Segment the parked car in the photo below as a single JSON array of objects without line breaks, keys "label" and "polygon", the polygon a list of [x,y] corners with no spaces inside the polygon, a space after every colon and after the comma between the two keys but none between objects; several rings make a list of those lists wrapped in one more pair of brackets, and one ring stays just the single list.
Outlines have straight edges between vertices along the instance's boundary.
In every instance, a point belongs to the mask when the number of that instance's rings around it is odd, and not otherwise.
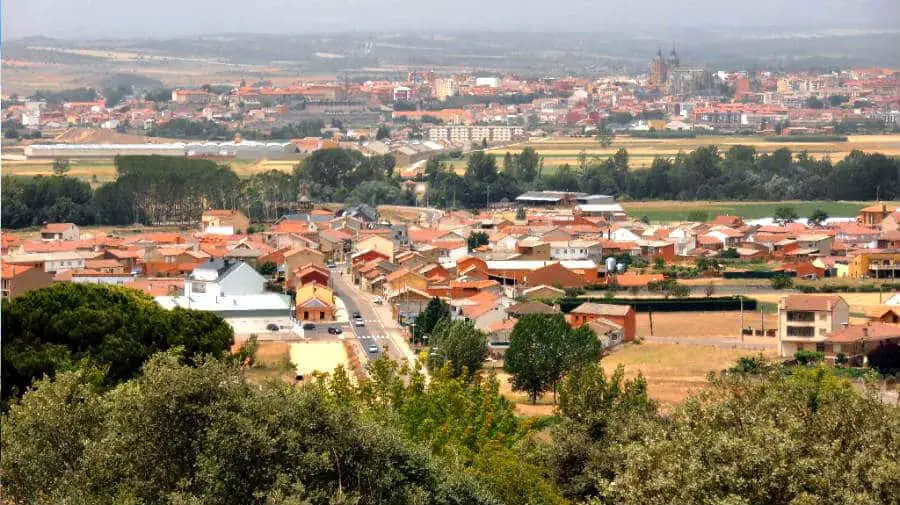
[{"label": "parked car", "polygon": [[302,327],[305,330],[313,330],[317,327],[316,326],[314,323],[311,323],[307,322],[309,323],[304,323]]},{"label": "parked car", "polygon": [[379,347],[375,344],[371,344],[367,346],[367,351],[372,354],[376,354],[380,351]]},{"label": "parked car", "polygon": [[352,315],[352,318],[356,319],[361,318],[361,315],[359,311],[354,311]]},{"label": "parked car", "polygon": [[361,318],[356,318],[358,319],[354,319],[354,325],[358,327],[364,327],[365,325],[365,320],[364,320]]},{"label": "parked car", "polygon": [[339,327],[330,327],[329,326],[328,331],[329,334],[338,335],[342,334],[342,329]]},{"label": "parked car", "polygon": [[379,296],[375,296],[374,298],[373,296],[373,303],[375,304],[379,304],[379,305],[383,303],[383,299]]},{"label": "parked car", "polygon": [[279,331],[279,327],[277,324],[273,323],[269,323],[268,325],[267,323],[266,329],[270,331]]}]

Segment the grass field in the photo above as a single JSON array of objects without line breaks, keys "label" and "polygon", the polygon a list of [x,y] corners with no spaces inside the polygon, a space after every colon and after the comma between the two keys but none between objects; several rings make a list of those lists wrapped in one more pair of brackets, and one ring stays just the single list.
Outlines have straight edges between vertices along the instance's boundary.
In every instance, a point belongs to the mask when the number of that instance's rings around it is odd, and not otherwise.
[{"label": "grass field", "polygon": [[[662,404],[664,410],[684,400],[688,395],[703,388],[707,384],[706,375],[710,372],[718,372],[732,366],[740,356],[756,356],[760,351],[721,348],[705,346],[652,343],[644,343],[639,345],[629,344],[603,358],[601,363],[609,374],[619,365],[624,366],[627,377],[633,377],[640,373],[647,379],[649,395]],[[775,357],[775,350],[762,352],[766,356]]]},{"label": "grass field", "polygon": [[861,208],[871,205],[873,202],[829,201],[795,201],[773,202],[741,202],[693,201],[641,201],[639,202],[622,202],[623,206],[628,215],[639,217],[646,217],[653,222],[686,220],[690,212],[696,210],[707,211],[711,219],[718,215],[738,215],[746,219],[754,219],[772,217],[777,207],[786,205],[794,208],[799,216],[804,217],[809,216],[815,209],[822,209],[832,217],[855,217]]},{"label": "grass field", "polygon": [[[717,145],[722,152],[734,145],[744,145],[753,146],[759,153],[769,153],[784,147],[796,152],[804,150],[816,157],[830,156],[835,161],[841,159],[855,149],[871,152],[881,152],[887,155],[900,155],[900,134],[895,135],[861,135],[849,136],[846,142],[799,143],[793,142],[767,142],[757,136],[699,136],[695,138],[663,139],[634,138],[621,136],[616,138],[612,146],[604,149],[592,138],[560,138],[552,137],[536,139],[529,143],[545,159],[545,170],[565,164],[577,165],[579,154],[583,151],[589,157],[607,158],[620,148],[625,148],[630,156],[630,165],[635,168],[648,168],[656,156],[671,157],[680,152],[687,152],[706,145]],[[497,156],[500,162],[507,151],[515,152],[522,149],[519,145],[513,149],[504,147],[487,151]]]}]

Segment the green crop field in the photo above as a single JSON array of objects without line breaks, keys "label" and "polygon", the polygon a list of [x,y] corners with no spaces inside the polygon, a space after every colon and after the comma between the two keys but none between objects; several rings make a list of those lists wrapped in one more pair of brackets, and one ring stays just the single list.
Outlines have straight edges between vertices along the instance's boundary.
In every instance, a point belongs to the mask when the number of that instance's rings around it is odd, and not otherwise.
[{"label": "green crop field", "polygon": [[756,219],[774,216],[775,209],[781,206],[788,206],[794,208],[800,217],[808,217],[815,209],[821,209],[833,217],[854,217],[858,214],[860,209],[872,204],[872,202],[826,201],[749,202],[720,201],[642,201],[638,202],[622,202],[623,206],[628,215],[639,218],[646,217],[652,222],[684,221],[692,211],[707,211],[711,220],[718,215],[737,215],[747,219]]}]

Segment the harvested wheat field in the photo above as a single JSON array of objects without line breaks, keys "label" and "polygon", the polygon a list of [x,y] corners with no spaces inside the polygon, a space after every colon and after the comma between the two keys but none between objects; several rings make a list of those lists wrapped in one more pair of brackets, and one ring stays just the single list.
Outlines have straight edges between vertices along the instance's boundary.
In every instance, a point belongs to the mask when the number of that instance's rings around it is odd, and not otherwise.
[{"label": "harvested wheat field", "polygon": [[[626,149],[630,156],[630,163],[633,168],[645,168],[650,166],[655,156],[672,157],[681,152],[688,152],[702,146],[717,145],[720,151],[725,151],[735,145],[745,145],[754,147],[759,153],[769,153],[782,148],[787,148],[797,153],[804,151],[815,157],[829,156],[834,162],[842,159],[853,150],[862,150],[868,152],[879,152],[889,155],[900,155],[900,135],[886,135],[851,135],[846,142],[812,142],[808,143],[786,142],[769,142],[758,136],[702,135],[692,138],[676,138],[662,139],[634,138],[626,136],[617,136],[610,147],[602,148],[594,138],[586,137],[550,137],[535,139],[528,144],[544,157],[545,167],[554,167],[567,163],[574,166],[578,164],[578,156],[582,151],[588,157],[598,156],[605,159],[621,148]],[[521,146],[493,148],[488,153],[501,157],[508,151],[521,150]]]},{"label": "harvested wheat field", "polygon": [[[653,312],[653,337],[713,339],[733,339],[737,341],[740,334],[740,311],[711,311],[707,312]],[[761,322],[761,312],[744,311],[744,326],[759,329],[762,323],[767,328],[777,328],[777,314],[764,314]],[[642,337],[651,336],[649,313],[637,313],[637,335]],[[747,337],[744,342],[751,343],[772,343],[775,339],[762,337],[756,338]]]},{"label": "harvested wheat field", "polygon": [[290,361],[294,364],[296,373],[307,378],[315,372],[324,373],[330,373],[339,365],[349,370],[349,361],[347,352],[342,342],[338,341],[325,341],[315,342],[290,343]]},{"label": "harvested wheat field", "polygon": [[[602,359],[601,363],[608,374],[613,372],[618,365],[624,366],[626,377],[632,378],[640,374],[647,380],[649,393],[652,398],[660,402],[664,409],[670,408],[684,400],[688,396],[704,387],[707,382],[706,376],[710,372],[717,373],[730,367],[742,356],[758,356],[760,351],[729,349],[707,346],[652,343],[627,344]],[[762,351],[763,356],[775,357],[775,350]]]}]

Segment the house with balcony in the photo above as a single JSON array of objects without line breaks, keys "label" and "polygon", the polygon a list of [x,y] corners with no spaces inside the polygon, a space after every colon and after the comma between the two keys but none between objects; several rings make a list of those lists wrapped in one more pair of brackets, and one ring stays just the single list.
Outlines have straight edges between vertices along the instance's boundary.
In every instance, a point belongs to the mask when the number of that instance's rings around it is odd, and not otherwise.
[{"label": "house with balcony", "polygon": [[849,261],[848,274],[851,278],[860,278],[895,279],[900,278],[900,251],[895,250],[891,251],[869,252],[860,252]]},{"label": "house with balcony", "polygon": [[781,298],[779,305],[779,352],[782,357],[792,357],[797,351],[802,350],[825,352],[825,342],[828,335],[846,326],[849,321],[849,305],[842,297],[835,295],[790,295]]}]

